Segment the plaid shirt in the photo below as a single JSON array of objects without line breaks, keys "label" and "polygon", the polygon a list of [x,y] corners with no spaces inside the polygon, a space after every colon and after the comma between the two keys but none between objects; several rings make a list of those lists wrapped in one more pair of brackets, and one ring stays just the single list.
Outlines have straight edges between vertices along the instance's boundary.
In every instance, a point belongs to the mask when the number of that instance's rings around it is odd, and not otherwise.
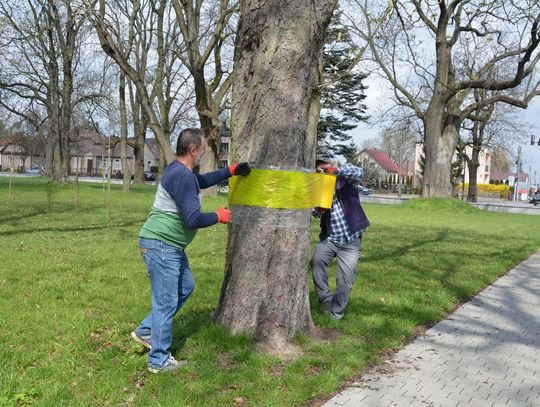
[{"label": "plaid shirt", "polygon": [[[354,233],[351,233],[348,227],[341,202],[337,198],[337,194],[334,194],[333,202],[331,212],[329,241],[339,244],[346,244],[352,242],[360,237],[364,230],[361,230]],[[346,164],[343,166],[338,168],[338,175],[345,178],[350,182],[354,184],[358,184],[362,178],[363,174],[363,170],[362,169],[351,164]]]}]

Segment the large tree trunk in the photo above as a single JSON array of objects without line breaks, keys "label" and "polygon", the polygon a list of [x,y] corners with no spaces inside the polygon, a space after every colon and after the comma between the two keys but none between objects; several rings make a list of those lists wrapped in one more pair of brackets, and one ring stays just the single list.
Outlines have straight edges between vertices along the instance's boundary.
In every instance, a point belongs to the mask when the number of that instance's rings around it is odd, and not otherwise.
[{"label": "large tree trunk", "polygon": [[475,146],[473,146],[471,159],[467,159],[467,164],[469,172],[469,183],[467,195],[467,202],[477,202],[477,174],[479,166],[480,166],[479,161],[479,157],[480,149]]},{"label": "large tree trunk", "polygon": [[452,196],[452,161],[459,134],[459,130],[461,122],[461,118],[459,114],[459,100],[455,101],[453,106],[448,107],[446,112],[445,105],[444,96],[437,98],[433,98],[426,112],[424,124],[425,124],[425,164],[422,195],[428,197],[433,196],[444,197],[448,197]]},{"label": "large tree trunk", "polygon": [[130,99],[133,115],[134,141],[134,154],[135,158],[134,179],[134,184],[144,184],[144,153],[146,134],[146,123],[137,90],[134,91],[128,79],[128,85]]},{"label": "large tree trunk", "polygon": [[[319,63],[325,30],[337,0],[318,1],[284,0],[280,2],[269,2],[262,0],[248,0],[241,3],[240,20],[236,39],[235,64],[232,97],[232,156],[234,160],[248,161],[260,167],[275,166],[292,169],[313,168],[315,159],[316,135],[312,130],[313,113],[317,110],[314,96],[317,92]],[[215,320],[229,328],[233,334],[247,332],[266,348],[277,353],[285,351],[289,341],[298,331],[311,332],[314,328],[310,312],[308,290],[308,269],[310,234],[309,222],[310,210],[296,211],[251,207],[244,216],[233,207],[233,222],[230,226],[224,280]]]},{"label": "large tree trunk", "polygon": [[444,108],[442,103],[429,107],[426,113],[424,122],[425,128],[425,162],[423,184],[422,195],[426,197],[435,196],[449,197],[452,191],[451,184],[451,162],[455,144],[452,138],[444,134],[443,129],[443,122]]},{"label": "large tree trunk", "polygon": [[[203,75],[194,75],[196,98],[196,107],[199,113],[199,118],[201,127],[205,134],[207,142],[207,148],[205,153],[202,158],[200,166],[200,173],[214,171],[218,168],[220,143],[221,142],[219,124],[218,122],[219,110],[208,95],[207,85]],[[217,196],[217,185],[203,190],[202,194],[206,196]]]},{"label": "large tree trunk", "polygon": [[[219,160],[218,161],[220,144],[220,131],[219,126],[213,124],[212,121],[207,118],[200,116],[201,126],[206,136],[207,142],[207,148],[205,153],[202,158],[200,165],[200,172],[202,173],[214,171],[218,168]],[[205,196],[217,196],[218,190],[217,185],[203,190],[202,193]]]},{"label": "large tree trunk", "polygon": [[[200,167],[200,173],[210,172],[216,170],[218,166],[218,161],[215,154],[214,149],[208,145],[207,149],[201,160]],[[201,191],[204,196],[217,196],[218,189],[217,185],[212,187],[206,188]]]}]

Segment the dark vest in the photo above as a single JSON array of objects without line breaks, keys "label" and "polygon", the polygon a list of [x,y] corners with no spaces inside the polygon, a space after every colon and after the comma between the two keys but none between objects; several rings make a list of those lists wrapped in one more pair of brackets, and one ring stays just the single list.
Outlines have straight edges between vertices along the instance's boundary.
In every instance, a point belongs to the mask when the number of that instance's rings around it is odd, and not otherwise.
[{"label": "dark vest", "polygon": [[[351,183],[347,182],[344,178],[337,177],[335,193],[337,198],[341,203],[347,224],[351,233],[355,233],[368,227],[370,223],[360,203],[359,194],[355,186]],[[321,218],[321,227],[320,240],[326,239],[330,234],[330,218],[331,210],[324,212]]]}]

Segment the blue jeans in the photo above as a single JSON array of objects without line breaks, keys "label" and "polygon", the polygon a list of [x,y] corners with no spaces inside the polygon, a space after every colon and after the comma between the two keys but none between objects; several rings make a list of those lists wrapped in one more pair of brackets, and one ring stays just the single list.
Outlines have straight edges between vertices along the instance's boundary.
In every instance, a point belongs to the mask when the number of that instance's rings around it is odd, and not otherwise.
[{"label": "blue jeans", "polygon": [[158,240],[139,238],[139,246],[151,280],[152,309],[135,330],[141,336],[151,335],[151,349],[148,355],[148,365],[154,368],[160,368],[167,364],[172,343],[172,326],[173,318],[193,291],[194,287],[194,280],[189,266],[188,259],[183,249],[170,246]]}]

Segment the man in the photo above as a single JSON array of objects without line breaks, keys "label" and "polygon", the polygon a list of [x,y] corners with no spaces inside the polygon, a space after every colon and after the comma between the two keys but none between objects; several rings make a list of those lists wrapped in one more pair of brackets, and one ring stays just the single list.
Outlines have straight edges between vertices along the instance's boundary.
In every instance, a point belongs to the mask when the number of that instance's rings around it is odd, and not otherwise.
[{"label": "man", "polygon": [[[370,225],[361,205],[357,188],[357,183],[361,180],[363,173],[362,169],[351,164],[347,164],[339,168],[332,167],[327,159],[320,158],[316,161],[317,172],[323,172],[337,174],[335,191],[331,210],[317,209],[314,214],[321,217],[321,225],[320,240],[316,247],[312,262],[314,285],[323,311],[338,320],[344,316],[344,312],[349,300],[351,290],[356,277],[362,234],[365,229]],[[330,291],[328,283],[328,268],[330,261],[337,256],[336,281],[336,288],[333,295]]]},{"label": "man", "polygon": [[198,229],[207,227],[218,223],[228,223],[230,219],[230,211],[225,208],[220,208],[214,213],[201,213],[201,204],[200,189],[215,185],[234,175],[248,175],[251,169],[247,163],[239,163],[214,172],[203,174],[193,173],[193,168],[199,165],[201,157],[205,152],[205,142],[201,129],[184,129],[178,137],[176,151],[177,158],[165,168],[158,186],[154,203],[146,221],[139,234],[139,246],[151,280],[152,310],[131,335],[133,339],[150,349],[148,356],[148,364],[150,372],[176,372],[187,361],[178,361],[169,353],[172,342],[172,324],[173,318],[193,291],[194,282],[185,249],[195,236]]}]

